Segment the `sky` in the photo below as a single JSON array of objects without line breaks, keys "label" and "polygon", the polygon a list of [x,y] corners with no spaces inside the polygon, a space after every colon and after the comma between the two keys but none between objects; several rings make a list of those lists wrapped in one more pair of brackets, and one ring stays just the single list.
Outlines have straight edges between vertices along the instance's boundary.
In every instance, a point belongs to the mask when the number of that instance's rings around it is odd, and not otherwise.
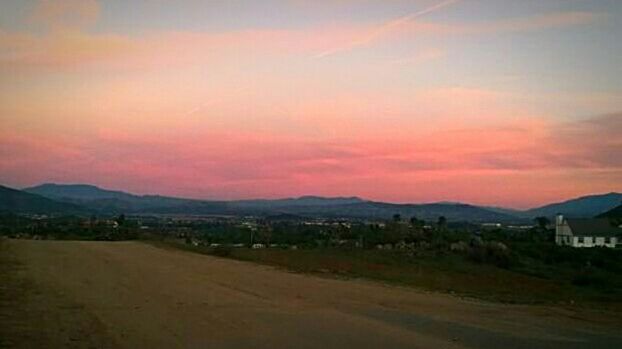
[{"label": "sky", "polygon": [[276,198],[306,195],[353,196],[392,202],[462,201],[475,204],[525,208],[586,194],[622,191],[622,2],[617,0],[410,0],[261,1],[85,0],[1,0],[0,5],[0,184],[20,188],[47,182],[84,183],[141,194],[152,193],[206,199]]}]

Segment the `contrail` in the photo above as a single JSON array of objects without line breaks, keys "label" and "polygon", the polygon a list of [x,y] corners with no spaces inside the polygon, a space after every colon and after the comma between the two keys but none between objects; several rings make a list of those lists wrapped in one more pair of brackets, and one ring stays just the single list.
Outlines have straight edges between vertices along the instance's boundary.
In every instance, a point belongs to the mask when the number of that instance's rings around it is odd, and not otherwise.
[{"label": "contrail", "polygon": [[389,21],[362,37],[352,41],[348,44],[341,47],[335,48],[321,52],[313,56],[315,58],[321,58],[329,56],[342,51],[353,49],[353,48],[365,45],[377,39],[386,33],[399,26],[414,19],[436,11],[460,1],[461,0],[447,0],[440,3],[410,14]]}]

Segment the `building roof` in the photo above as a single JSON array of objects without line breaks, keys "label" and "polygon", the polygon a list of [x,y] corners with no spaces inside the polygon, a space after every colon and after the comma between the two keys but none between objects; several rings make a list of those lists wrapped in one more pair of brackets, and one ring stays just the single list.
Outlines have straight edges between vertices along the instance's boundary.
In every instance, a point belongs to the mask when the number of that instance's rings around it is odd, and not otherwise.
[{"label": "building roof", "polygon": [[608,219],[600,219],[568,219],[566,220],[572,231],[573,235],[578,236],[587,236],[610,237],[622,235],[622,228],[612,225]]}]

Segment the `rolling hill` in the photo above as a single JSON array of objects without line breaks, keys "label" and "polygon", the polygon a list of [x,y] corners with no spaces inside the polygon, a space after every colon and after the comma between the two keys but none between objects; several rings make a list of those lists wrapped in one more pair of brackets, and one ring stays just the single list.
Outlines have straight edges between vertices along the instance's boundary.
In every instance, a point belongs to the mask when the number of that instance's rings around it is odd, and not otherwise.
[{"label": "rolling hill", "polygon": [[455,221],[517,221],[516,217],[502,212],[498,212],[475,206],[457,203],[407,204],[397,204],[369,201],[354,197],[330,197],[304,196],[297,198],[226,201],[217,201],[197,200],[151,195],[136,195],[124,192],[107,190],[92,185],[74,184],[70,185],[45,184],[24,189],[26,192],[43,196],[55,200],[82,206],[94,212],[103,213],[121,213],[196,214],[255,215],[263,216],[284,215],[311,217],[331,217],[388,219],[397,213],[406,218],[414,216],[430,221],[442,216]]},{"label": "rolling hill", "polygon": [[622,202],[622,194],[614,193],[586,196],[523,211],[494,207],[484,207],[452,202],[413,204],[400,204],[370,201],[355,197],[332,197],[304,196],[296,198],[224,201],[188,199],[155,195],[137,195],[121,191],[106,190],[92,185],[76,184],[66,185],[50,183],[24,189],[26,193],[35,194],[59,202],[83,207],[90,212],[112,214],[126,213],[135,214],[184,214],[247,215],[268,216],[281,214],[308,217],[330,217],[387,219],[397,213],[407,218],[414,216],[430,221],[442,216],[454,221],[491,222],[526,222],[538,216],[546,216],[551,217],[558,213],[562,213],[569,217],[592,217],[612,209]]},{"label": "rolling hill", "polygon": [[194,202],[199,203],[200,201],[196,200],[184,199],[152,195],[146,195],[142,196],[119,191],[114,191],[100,188],[92,185],[78,184],[71,184],[65,185],[59,184],[48,183],[37,186],[23,189],[23,191],[34,194],[58,201],[70,203],[85,207],[92,211],[108,213],[141,212],[152,210],[155,212],[160,212],[167,208],[176,207],[182,207]]},{"label": "rolling hill", "polygon": [[0,186],[0,211],[16,213],[37,213],[42,214],[61,213],[65,214],[72,213],[80,213],[85,211],[82,207],[70,203],[60,202],[44,197],[37,195],[10,188],[4,186]]},{"label": "rolling hill", "polygon": [[563,214],[568,217],[581,218],[590,218],[612,209],[622,203],[622,194],[613,192],[612,193],[596,195],[585,196],[558,203],[555,203],[528,210],[524,213],[532,217],[543,216],[551,217],[559,213]]},{"label": "rolling hill", "polygon": [[444,216],[451,221],[466,221],[479,222],[516,221],[518,218],[505,214],[491,211],[475,206],[465,204],[443,203],[417,204],[399,204],[369,201],[361,201],[357,202],[330,206],[311,206],[285,207],[280,210],[285,213],[315,217],[338,217],[384,219],[391,218],[394,214],[398,214],[407,219],[414,216],[427,221],[436,221],[440,216]]}]

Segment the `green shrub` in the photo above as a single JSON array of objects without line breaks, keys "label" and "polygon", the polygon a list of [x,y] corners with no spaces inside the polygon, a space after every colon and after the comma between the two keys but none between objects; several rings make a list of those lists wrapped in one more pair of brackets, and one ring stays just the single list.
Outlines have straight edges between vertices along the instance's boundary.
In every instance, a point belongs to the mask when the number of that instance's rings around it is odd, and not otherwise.
[{"label": "green shrub", "polygon": [[491,264],[504,269],[510,268],[511,264],[511,258],[509,250],[503,245],[494,242],[473,246],[468,250],[467,259],[468,259],[476,263],[482,263]]},{"label": "green shrub", "polygon": [[221,245],[214,247],[211,254],[221,257],[227,257],[231,256],[232,252],[232,248],[230,246],[224,245]]}]

